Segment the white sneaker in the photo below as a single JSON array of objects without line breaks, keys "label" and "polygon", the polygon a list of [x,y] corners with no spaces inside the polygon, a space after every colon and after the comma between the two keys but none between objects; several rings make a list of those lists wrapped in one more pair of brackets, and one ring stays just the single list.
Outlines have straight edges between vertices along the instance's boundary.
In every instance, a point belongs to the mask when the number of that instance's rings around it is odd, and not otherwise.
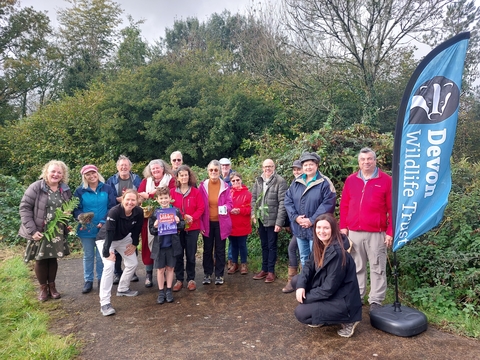
[{"label": "white sneaker", "polygon": [[110,303],[102,306],[101,307],[101,311],[103,316],[107,316],[115,314],[116,312],[115,310]]},{"label": "white sneaker", "polygon": [[117,291],[116,295],[118,296],[122,296],[133,297],[138,295],[138,291],[135,291],[128,289],[125,291],[121,291],[123,292]]}]

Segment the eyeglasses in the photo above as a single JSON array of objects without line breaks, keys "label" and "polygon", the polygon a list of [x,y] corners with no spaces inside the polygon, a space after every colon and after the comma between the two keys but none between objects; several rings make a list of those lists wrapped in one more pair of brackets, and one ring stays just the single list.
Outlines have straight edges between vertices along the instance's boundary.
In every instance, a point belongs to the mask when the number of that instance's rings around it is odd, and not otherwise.
[{"label": "eyeglasses", "polygon": [[231,181],[232,183],[237,182],[241,182],[241,179],[232,179]]},{"label": "eyeglasses", "polygon": [[181,159],[173,159],[171,161],[176,162],[180,162],[183,160]]},{"label": "eyeglasses", "polygon": [[208,169],[209,172],[218,172],[220,171],[216,168],[214,169]]},{"label": "eyeglasses", "polygon": [[263,166],[263,168],[272,168],[275,166],[270,165],[266,165],[268,166]]}]

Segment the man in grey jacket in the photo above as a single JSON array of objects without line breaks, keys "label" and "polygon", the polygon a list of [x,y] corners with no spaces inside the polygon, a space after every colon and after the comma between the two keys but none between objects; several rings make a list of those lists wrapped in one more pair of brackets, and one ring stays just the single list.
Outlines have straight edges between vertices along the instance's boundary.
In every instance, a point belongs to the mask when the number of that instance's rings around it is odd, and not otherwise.
[{"label": "man in grey jacket", "polygon": [[252,220],[255,224],[258,220],[258,230],[261,242],[262,252],[262,268],[260,272],[254,275],[253,279],[257,280],[264,279],[267,284],[275,281],[275,265],[277,258],[277,253],[278,233],[284,225],[286,218],[286,213],[284,205],[284,201],[285,193],[288,187],[286,181],[279,175],[275,171],[275,165],[272,159],[266,159],[263,163],[263,173],[256,180],[252,190]]}]

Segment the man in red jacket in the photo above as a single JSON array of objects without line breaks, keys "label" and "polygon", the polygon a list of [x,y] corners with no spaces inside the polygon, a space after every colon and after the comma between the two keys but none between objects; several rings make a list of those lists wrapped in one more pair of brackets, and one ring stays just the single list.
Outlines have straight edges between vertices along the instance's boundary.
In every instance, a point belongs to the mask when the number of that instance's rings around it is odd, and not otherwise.
[{"label": "man in red jacket", "polygon": [[367,278],[366,266],[368,261],[370,265],[370,274],[371,288],[369,296],[370,311],[380,307],[385,297],[387,285],[386,270],[387,247],[392,246],[393,236],[391,219],[392,209],[392,180],[390,176],[376,167],[376,153],[371,148],[362,148],[358,156],[359,171],[349,176],[345,182],[340,203],[340,226],[341,232],[349,236],[354,245],[351,253],[356,265],[357,278],[362,299],[365,295]]}]

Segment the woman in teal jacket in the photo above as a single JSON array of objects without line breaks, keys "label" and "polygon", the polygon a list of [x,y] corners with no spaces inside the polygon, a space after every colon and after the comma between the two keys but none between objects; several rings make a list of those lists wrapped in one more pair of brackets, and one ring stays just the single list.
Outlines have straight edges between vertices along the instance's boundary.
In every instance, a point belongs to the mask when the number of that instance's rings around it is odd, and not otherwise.
[{"label": "woman in teal jacket", "polygon": [[[95,247],[95,241],[98,232],[105,222],[107,214],[109,209],[116,205],[116,193],[114,188],[104,183],[105,181],[95,165],[85,165],[81,170],[83,184],[76,189],[74,195],[80,199],[80,204],[74,212],[74,217],[80,221],[77,233],[81,241],[84,252],[83,258],[84,276],[84,285],[82,293],[86,294],[92,290],[94,278],[94,265],[96,256],[96,272],[99,285],[103,270],[103,263],[100,255],[98,251]],[[89,221],[85,223],[84,219],[79,219],[79,216],[85,213],[93,213],[93,218]]]}]

